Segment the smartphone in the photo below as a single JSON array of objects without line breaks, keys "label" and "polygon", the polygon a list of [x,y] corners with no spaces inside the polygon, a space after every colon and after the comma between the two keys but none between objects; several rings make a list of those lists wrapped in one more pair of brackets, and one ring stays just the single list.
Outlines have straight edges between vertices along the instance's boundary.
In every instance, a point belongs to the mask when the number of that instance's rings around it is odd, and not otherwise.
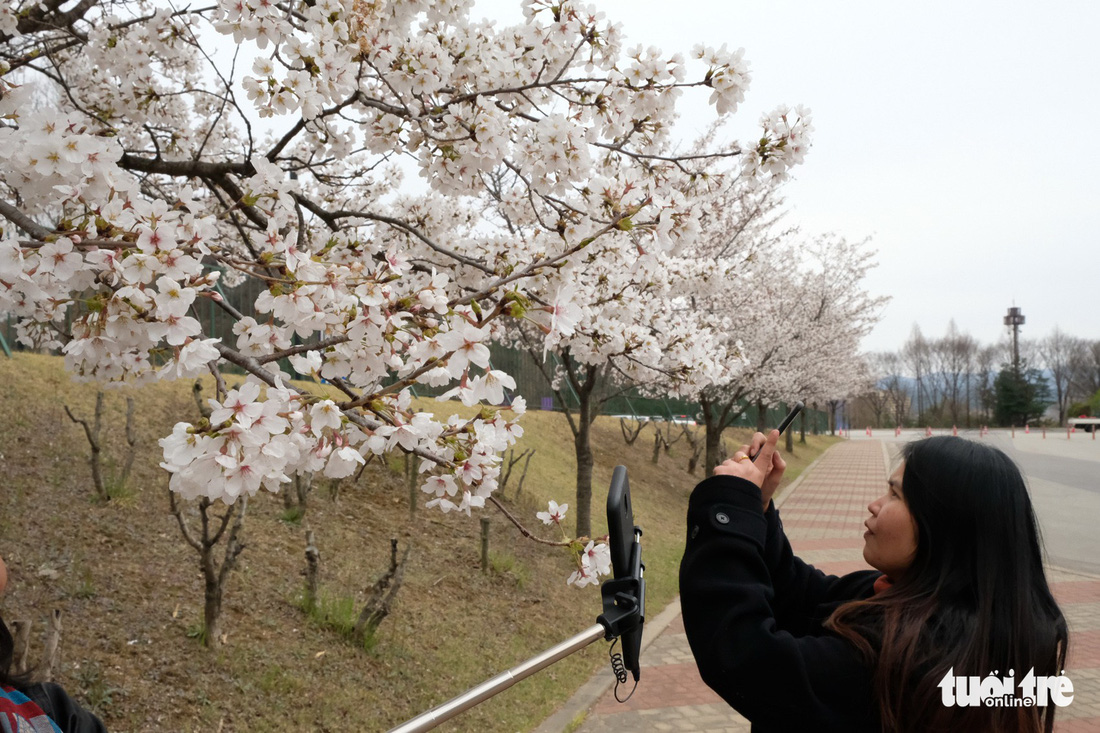
[{"label": "smartphone", "polygon": [[607,515],[609,534],[608,542],[610,550],[614,578],[618,579],[631,576],[633,570],[630,565],[630,559],[634,538],[634,523],[626,467],[621,465],[614,469],[607,500]]},{"label": "smartphone", "polygon": [[623,665],[632,673],[636,682],[640,677],[640,651],[645,612],[644,567],[641,562],[640,531],[634,524],[626,466],[619,465],[614,469],[607,500],[608,538],[614,580],[633,578],[638,580],[638,601],[640,613],[638,624],[621,634]]},{"label": "smartphone", "polygon": [[[781,435],[791,424],[795,418],[804,407],[804,403],[802,401],[798,401],[782,421],[777,429]],[[757,456],[759,452],[758,452],[750,456],[750,461],[755,462]]]}]

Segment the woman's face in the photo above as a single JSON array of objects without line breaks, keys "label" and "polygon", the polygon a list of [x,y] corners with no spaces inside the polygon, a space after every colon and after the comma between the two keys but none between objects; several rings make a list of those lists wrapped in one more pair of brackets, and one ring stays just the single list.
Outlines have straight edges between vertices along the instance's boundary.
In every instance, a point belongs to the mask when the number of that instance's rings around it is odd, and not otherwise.
[{"label": "woman's face", "polygon": [[917,547],[917,529],[902,492],[903,462],[889,479],[886,494],[867,505],[872,516],[864,523],[868,530],[865,534],[864,558],[873,567],[881,571],[895,581],[901,577],[911,564],[915,556]]}]

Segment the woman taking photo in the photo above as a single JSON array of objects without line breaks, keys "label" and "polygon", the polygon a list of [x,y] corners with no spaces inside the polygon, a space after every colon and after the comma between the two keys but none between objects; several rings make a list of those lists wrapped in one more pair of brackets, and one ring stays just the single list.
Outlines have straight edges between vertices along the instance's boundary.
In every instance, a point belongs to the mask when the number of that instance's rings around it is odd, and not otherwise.
[{"label": "woman taking photo", "polygon": [[[63,733],[102,733],[106,730],[99,720],[72,700],[59,685],[51,683],[33,683],[29,674],[17,674],[13,672],[13,638],[0,617],[0,731],[9,731],[41,733],[52,731]],[[0,598],[7,584],[7,567],[0,556]]]},{"label": "woman taking photo", "polygon": [[752,731],[1027,732],[1052,731],[1055,705],[960,706],[946,704],[945,679],[1013,675],[1017,684],[1033,669],[1035,678],[1062,674],[1068,638],[1066,622],[1049,589],[1044,572],[1037,524],[1024,480],[1015,464],[1000,450],[959,438],[941,436],[904,445],[902,462],[890,478],[882,496],[870,504],[863,556],[876,569],[831,577],[794,557],[771,498],[786,466],[776,449],[779,433],[775,430],[765,439],[761,433],[696,487],[689,502],[687,545],[679,573],[685,630],[704,682],[753,723]]}]

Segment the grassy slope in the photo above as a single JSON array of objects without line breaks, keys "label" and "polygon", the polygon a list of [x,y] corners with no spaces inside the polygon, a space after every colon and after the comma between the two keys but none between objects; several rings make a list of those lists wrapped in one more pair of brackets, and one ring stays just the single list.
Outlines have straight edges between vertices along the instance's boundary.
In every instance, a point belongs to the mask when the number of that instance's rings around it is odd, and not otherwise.
[{"label": "grassy slope", "polygon": [[[322,556],[322,594],[360,606],[373,579],[387,563],[391,535],[414,547],[405,584],[373,647],[365,651],[308,618],[297,608],[304,568],[304,527],[281,521],[282,499],[263,494],[250,503],[240,566],[228,583],[223,620],[228,643],[210,652],[190,637],[202,617],[202,581],[195,554],[183,541],[169,508],[157,441],[177,421],[197,418],[189,383],[152,385],[135,392],[141,447],[131,483],[137,492],[104,506],[94,501],[83,433],[64,416],[63,403],[90,419],[96,387],[72,383],[57,358],[20,354],[0,361],[0,467],[6,480],[0,494],[0,550],[13,574],[2,608],[5,619],[32,618],[41,630],[48,609],[63,610],[62,668],[58,680],[99,712],[111,730],[275,730],[291,724],[318,730],[384,730],[591,625],[600,609],[598,590],[566,588],[570,558],[524,540],[497,512],[491,512],[493,572],[479,571],[479,522],[420,509],[410,521],[407,492],[399,472],[374,464],[354,486],[315,485],[306,520],[315,531]],[[697,478],[687,474],[684,441],[653,465],[651,429],[632,447],[625,446],[616,421],[600,417],[592,434],[596,459],[593,512],[600,533],[604,532],[603,502],[614,464],[628,466],[636,521],[643,529],[651,616],[675,595],[685,501]],[[449,731],[513,731],[533,728],[606,660],[606,645],[597,643],[440,728]],[[532,411],[524,420],[526,433],[519,447],[537,449],[519,500],[514,497],[516,477],[506,491],[512,510],[535,530],[534,512],[550,498],[573,503],[574,469],[571,434],[562,416]],[[812,436],[791,461],[790,479],[829,443]],[[108,392],[107,413],[116,422],[124,415],[123,392]],[[106,435],[107,452],[121,456],[122,430],[118,424]],[[453,407],[425,400],[423,408],[440,413]]]}]

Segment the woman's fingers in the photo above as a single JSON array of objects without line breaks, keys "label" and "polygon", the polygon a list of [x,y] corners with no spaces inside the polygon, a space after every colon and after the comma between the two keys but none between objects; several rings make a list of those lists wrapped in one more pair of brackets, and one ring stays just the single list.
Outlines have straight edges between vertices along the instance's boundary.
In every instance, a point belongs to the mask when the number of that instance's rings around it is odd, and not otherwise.
[{"label": "woman's fingers", "polygon": [[767,437],[757,456],[757,460],[762,467],[770,467],[775,452],[779,437],[778,430],[772,430]]}]

